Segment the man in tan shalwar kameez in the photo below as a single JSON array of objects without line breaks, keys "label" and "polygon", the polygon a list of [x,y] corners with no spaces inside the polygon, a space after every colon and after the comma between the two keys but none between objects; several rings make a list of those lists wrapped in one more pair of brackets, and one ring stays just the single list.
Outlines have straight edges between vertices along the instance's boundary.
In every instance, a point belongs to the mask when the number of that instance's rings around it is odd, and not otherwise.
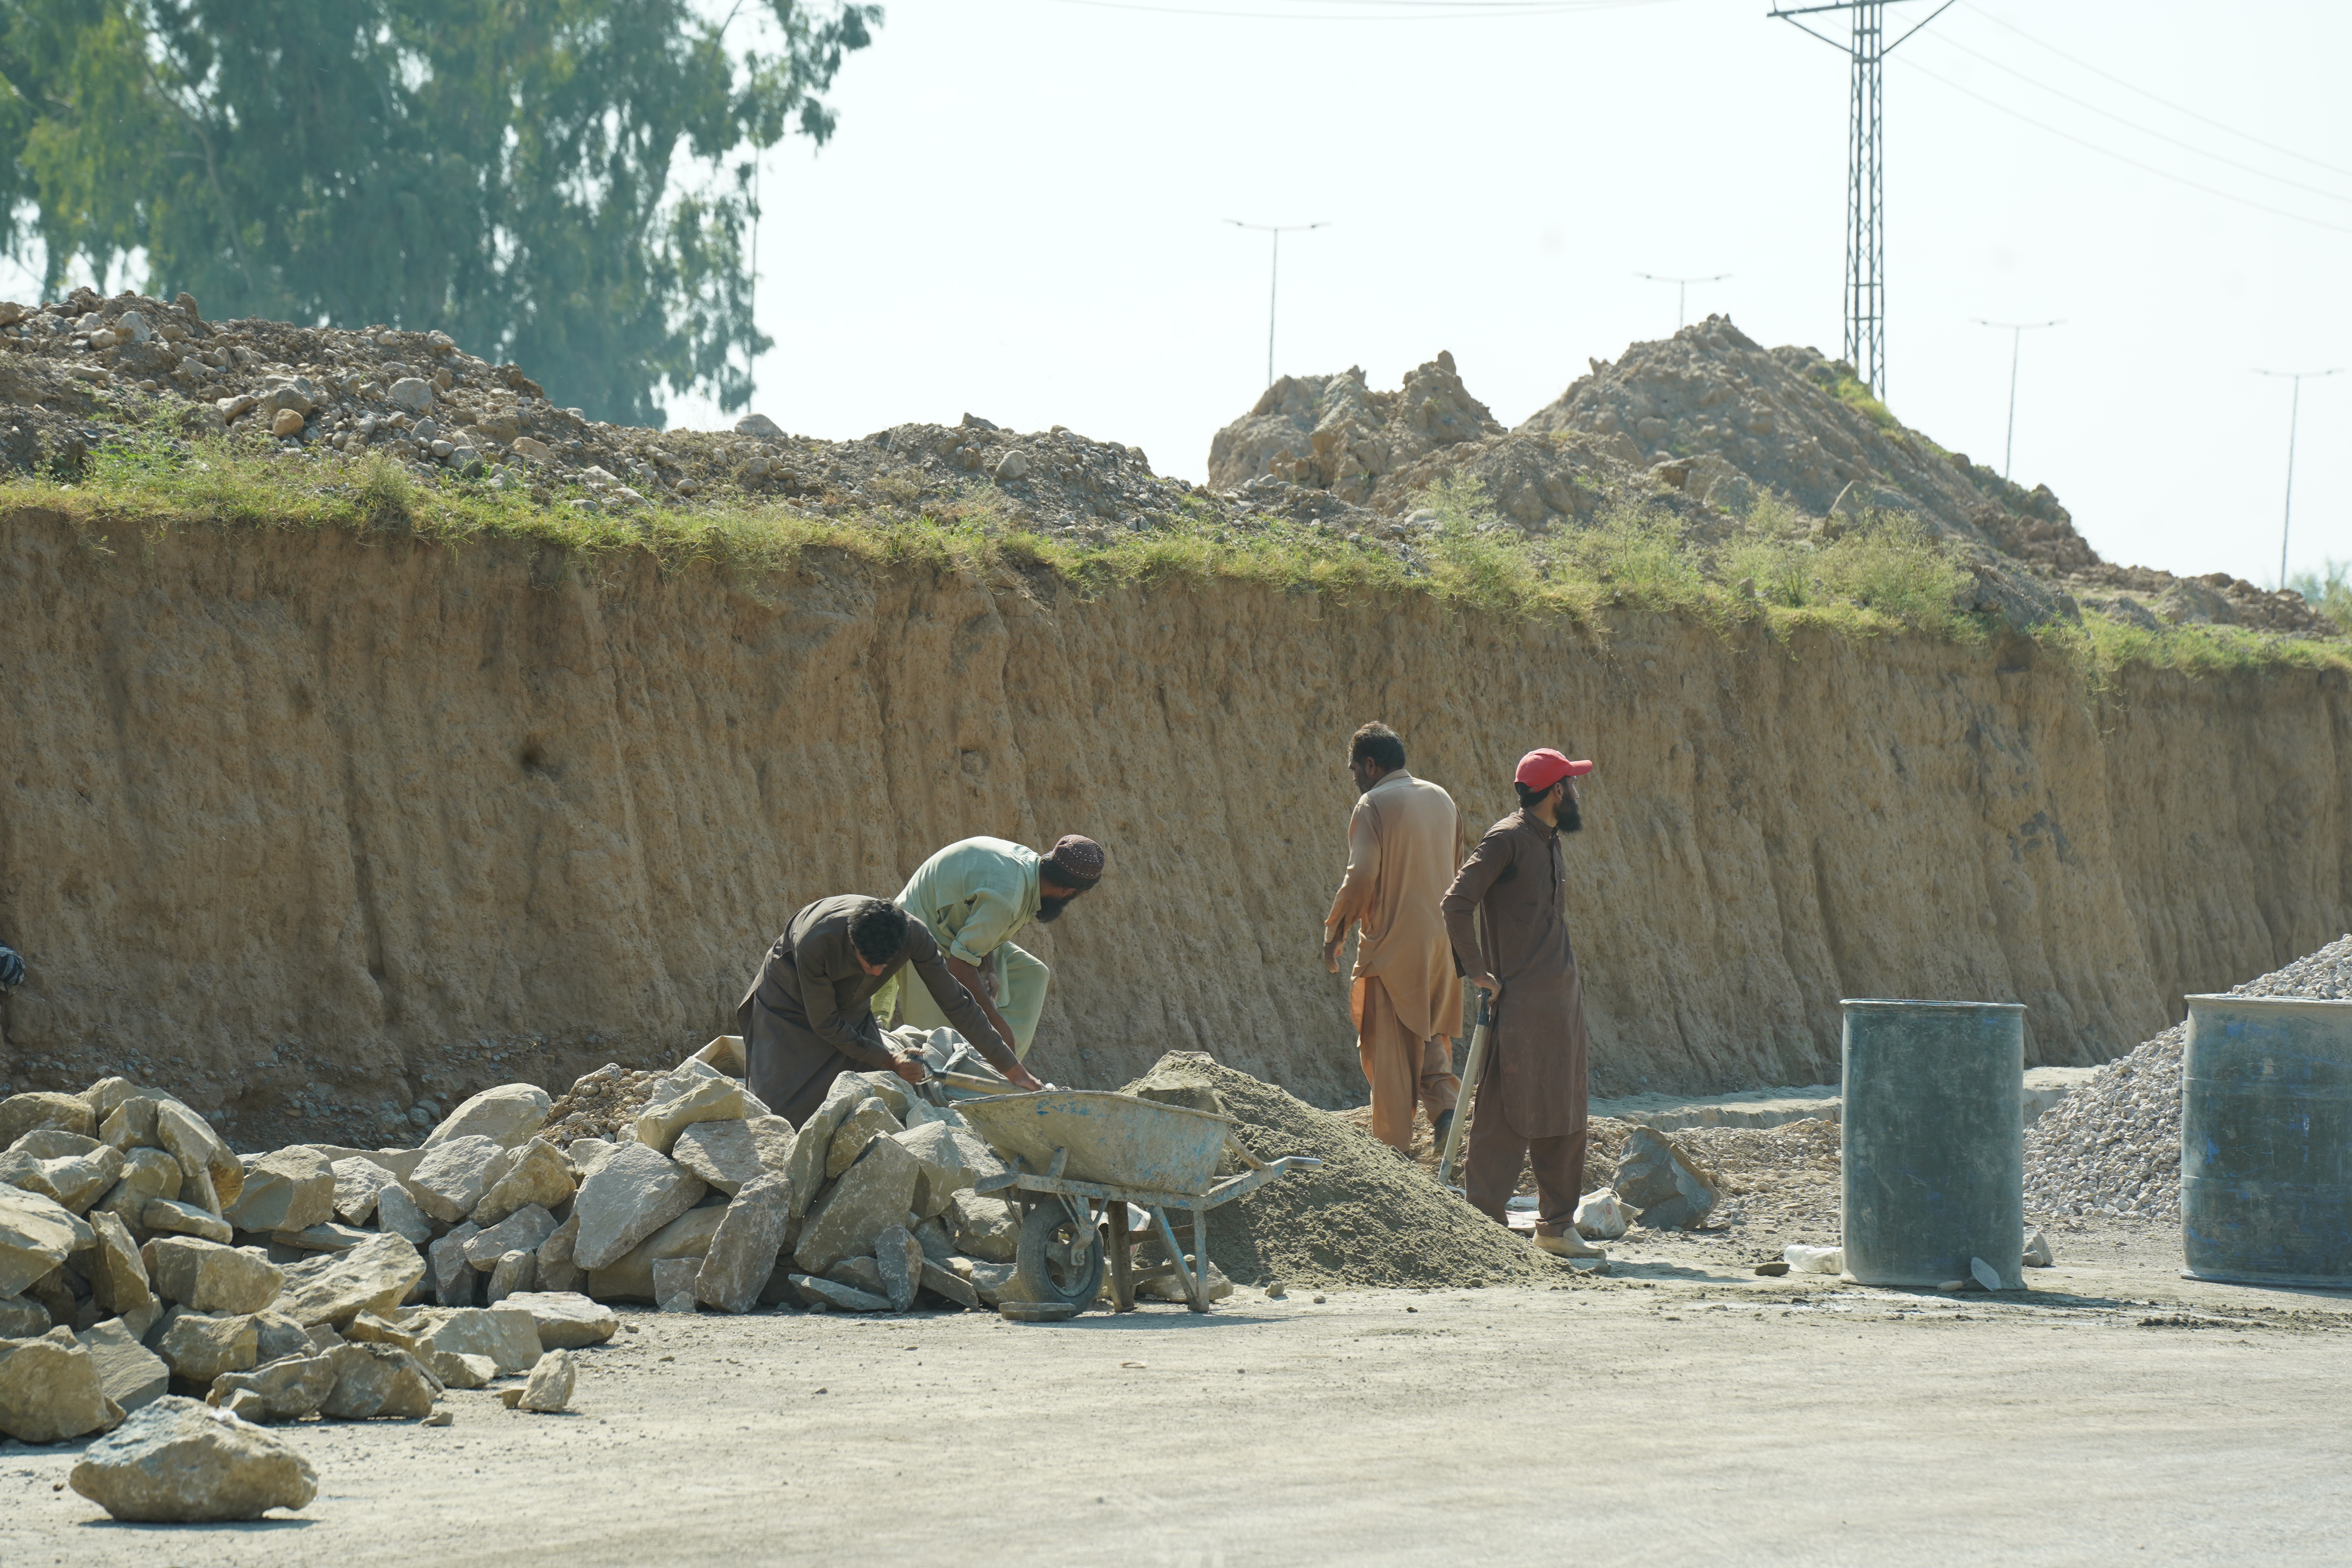
[{"label": "man in tan shalwar kameez", "polygon": [[1361,935],[1352,975],[1349,1009],[1358,1030],[1360,1063],[1370,1086],[1374,1135],[1402,1152],[1410,1148],[1417,1100],[1427,1111],[1436,1138],[1442,1142],[1458,1100],[1460,1084],[1453,1070],[1451,1043],[1463,1014],[1462,990],[1439,903],[1460,859],[1464,837],[1459,811],[1448,792],[1405,771],[1402,742],[1387,726],[1374,722],[1352,738],[1350,769],[1360,793],[1350,817],[1348,866],[1325,926],[1325,962],[1334,973],[1349,928],[1360,925]]},{"label": "man in tan shalwar kameez", "polygon": [[1488,1051],[1474,1109],[1464,1180],[1469,1204],[1502,1223],[1524,1162],[1532,1165],[1538,1198],[1536,1246],[1571,1258],[1605,1257],[1580,1237],[1572,1224],[1581,1188],[1588,1134],[1588,1043],[1578,965],[1567,926],[1568,872],[1559,837],[1582,826],[1574,780],[1594,766],[1546,747],[1523,757],[1514,779],[1521,807],[1495,824],[1477,844],[1441,902],[1453,946],[1471,981],[1490,993],[1492,1010]]}]

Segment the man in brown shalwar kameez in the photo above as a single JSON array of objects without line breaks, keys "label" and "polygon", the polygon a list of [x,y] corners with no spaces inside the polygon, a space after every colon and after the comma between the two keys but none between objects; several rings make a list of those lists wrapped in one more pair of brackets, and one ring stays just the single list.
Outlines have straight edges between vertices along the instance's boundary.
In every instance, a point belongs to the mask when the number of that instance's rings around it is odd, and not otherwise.
[{"label": "man in brown shalwar kameez", "polygon": [[1324,956],[1333,973],[1350,925],[1361,930],[1350,991],[1350,1012],[1359,1033],[1360,1058],[1370,1088],[1373,1134],[1401,1152],[1410,1150],[1416,1100],[1427,1110],[1437,1142],[1444,1142],[1461,1089],[1453,1070],[1451,1043],[1462,1016],[1462,991],[1438,903],[1461,858],[1464,836],[1459,810],[1445,789],[1407,773],[1402,742],[1387,725],[1364,725],[1351,739],[1350,770],[1360,794],[1351,814],[1346,874],[1326,920]]},{"label": "man in brown shalwar kameez", "polygon": [[1593,764],[1543,748],[1522,759],[1515,778],[1521,806],[1490,828],[1461,868],[1441,904],[1454,949],[1471,981],[1489,993],[1493,1010],[1488,1052],[1475,1106],[1465,1167],[1465,1190],[1471,1205],[1501,1223],[1525,1157],[1532,1163],[1538,1195],[1536,1245],[1568,1258],[1606,1256],[1578,1237],[1571,1223],[1582,1185],[1588,1116],[1587,1038],[1577,965],[1565,921],[1565,862],[1559,837],[1582,826],[1573,778],[1590,772]]},{"label": "man in brown shalwar kameez", "polygon": [[839,895],[813,902],[799,911],[772,948],[737,1013],[738,1031],[745,1041],[749,1089],[773,1110],[799,1126],[818,1107],[841,1071],[889,1070],[919,1082],[926,1070],[920,1058],[886,1044],[869,1004],[877,991],[903,968],[911,967],[949,1022],[1019,1089],[1044,1087],[1019,1063],[970,993],[950,973],[929,931],[888,901],[857,895]]}]

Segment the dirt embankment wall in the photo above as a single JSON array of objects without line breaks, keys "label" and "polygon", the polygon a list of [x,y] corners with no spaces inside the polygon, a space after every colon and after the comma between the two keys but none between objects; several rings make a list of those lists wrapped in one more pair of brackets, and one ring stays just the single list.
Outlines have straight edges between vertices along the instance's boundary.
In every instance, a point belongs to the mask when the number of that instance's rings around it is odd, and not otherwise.
[{"label": "dirt embankment wall", "polygon": [[1570,856],[1601,1093],[1832,1079],[1841,994],[2023,1000],[2037,1062],[2095,1061],[2158,1030],[2189,992],[2256,974],[2352,927],[2352,707],[2342,674],[2134,675],[2101,700],[2023,643],[1978,647],[1805,637],[1790,647],[1629,613],[1599,642],[1562,626],[1499,622],[1408,598],[1355,605],[1223,583],[1078,595],[1055,581],[877,570],[835,559],[752,579],[524,549],[245,530],[87,539],[49,513],[0,518],[0,937],[29,955],[32,983],[0,1008],[9,1087],[78,1085],[112,1071],[173,1087],[246,1136],[394,1136],[408,1106],[523,1076],[557,1088],[603,1060],[669,1061],[721,1027],[767,942],[803,900],[846,889],[888,894],[933,847],[980,831],[1036,843],[1086,830],[1110,846],[1111,879],[1034,944],[1058,971],[1039,1061],[1063,1082],[1118,1084],[1171,1047],[1199,1048],[1328,1105],[1361,1098],[1340,983],[1316,962],[1318,926],[1344,851],[1346,734],[1376,715],[1406,733],[1413,764],[1486,821],[1507,807],[1511,763],[1538,742],[1601,759]]}]

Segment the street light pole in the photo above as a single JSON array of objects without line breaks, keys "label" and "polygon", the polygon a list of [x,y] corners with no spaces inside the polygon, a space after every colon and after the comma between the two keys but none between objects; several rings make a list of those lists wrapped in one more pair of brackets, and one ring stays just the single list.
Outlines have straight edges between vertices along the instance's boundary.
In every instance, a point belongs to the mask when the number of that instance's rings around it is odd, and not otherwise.
[{"label": "street light pole", "polygon": [[1242,220],[1227,219],[1227,223],[1246,230],[1269,233],[1272,237],[1272,264],[1270,275],[1268,345],[1266,384],[1270,387],[1274,381],[1276,316],[1278,292],[1279,238],[1284,232],[1302,232],[1328,226],[1326,221],[1300,225],[1280,226],[1246,223]]},{"label": "street light pole", "polygon": [[2010,393],[2007,437],[2005,442],[2002,477],[2005,482],[2011,479],[2020,350],[2022,331],[2052,327],[2062,323],[2063,319],[2024,323],[1993,321],[1973,317],[1975,323],[2011,331],[2013,335],[2012,349],[2012,371]]},{"label": "street light pole", "polygon": [[1687,286],[1692,283],[1709,283],[1731,278],[1732,274],[1720,274],[1703,277],[1673,277],[1636,271],[1635,276],[1649,280],[1675,283],[1677,287],[1677,332],[1685,325],[1686,318],[1685,302]]},{"label": "street light pole", "polygon": [[2293,383],[2284,509],[2283,520],[2279,588],[2286,587],[2289,535],[2291,531],[2292,497],[2297,425],[2299,418],[2299,394],[2301,380],[2322,378],[2341,373],[2342,366],[2321,371],[2287,373],[2259,369],[2254,373],[2261,375],[2289,380]]}]

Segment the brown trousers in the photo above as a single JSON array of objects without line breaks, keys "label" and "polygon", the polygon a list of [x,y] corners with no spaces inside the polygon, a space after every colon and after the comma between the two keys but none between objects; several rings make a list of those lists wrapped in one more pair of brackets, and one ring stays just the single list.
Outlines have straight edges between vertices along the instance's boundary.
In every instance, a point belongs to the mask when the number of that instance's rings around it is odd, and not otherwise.
[{"label": "brown trousers", "polygon": [[1433,1125],[1439,1114],[1456,1107],[1461,1083],[1453,1071],[1450,1037],[1439,1034],[1422,1040],[1409,1034],[1400,1021],[1385,986],[1377,977],[1367,977],[1358,984],[1355,997],[1360,1062],[1370,1087],[1373,1136],[1402,1152],[1410,1149],[1416,1103],[1425,1106]]},{"label": "brown trousers", "polygon": [[1538,1196],[1538,1233],[1557,1236],[1569,1231],[1581,1194],[1589,1126],[1580,1125],[1565,1136],[1528,1139],[1514,1133],[1501,1107],[1508,1089],[1491,1063],[1479,1087],[1465,1163],[1465,1191],[1471,1205],[1500,1223],[1506,1221],[1507,1202],[1517,1188],[1523,1161],[1531,1163]]}]

